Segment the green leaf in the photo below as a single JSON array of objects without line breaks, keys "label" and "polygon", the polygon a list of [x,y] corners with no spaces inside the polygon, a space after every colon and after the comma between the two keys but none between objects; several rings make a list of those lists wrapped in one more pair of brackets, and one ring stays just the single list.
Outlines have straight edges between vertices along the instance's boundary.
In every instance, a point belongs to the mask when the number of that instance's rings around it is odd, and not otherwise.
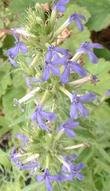
[{"label": "green leaf", "polygon": [[89,12],[90,10],[90,12],[92,15],[88,23],[88,26],[90,30],[93,30],[98,31],[109,26],[110,22],[110,1],[108,0],[102,0],[98,1],[94,0],[83,0],[85,1],[80,0],[75,3],[77,3],[82,6],[86,7]]},{"label": "green leaf", "polygon": [[2,150],[0,148],[0,165],[1,163],[4,167],[9,168],[11,165],[9,160],[8,157],[7,153],[6,153]]},{"label": "green leaf", "polygon": [[13,122],[13,119],[18,116],[19,111],[17,105],[15,108],[14,103],[14,98],[18,98],[16,99],[23,97],[25,95],[25,91],[23,87],[19,87],[19,88],[10,89],[10,91],[9,91],[4,95],[3,100],[3,106],[5,115],[7,118],[8,119]]},{"label": "green leaf", "polygon": [[110,62],[106,61],[103,59],[99,59],[99,63],[98,64],[94,64],[90,63],[89,59],[86,63],[85,68],[89,70],[88,71],[92,74],[96,75],[99,80],[98,84],[97,82],[96,85],[93,85],[91,82],[85,85],[84,86],[83,88],[87,89],[89,91],[93,91],[100,95],[103,95],[110,87],[110,83],[109,85],[110,79],[110,73],[109,75],[110,67]]},{"label": "green leaf", "polygon": [[17,13],[22,13],[20,14],[24,13],[24,10],[25,12],[27,8],[32,7],[36,4],[34,3],[39,3],[37,2],[41,3],[45,3],[48,1],[44,0],[36,0],[38,1],[34,0],[20,0],[16,1],[18,0],[13,0],[10,4],[10,8],[12,12]]},{"label": "green leaf", "polygon": [[26,10],[29,6],[33,6],[36,1],[37,0],[30,0],[32,1],[28,0],[24,0],[26,1],[18,0],[20,1],[13,0],[10,4],[10,8],[12,12],[20,13],[18,12],[23,13],[21,12],[25,10],[26,12]]},{"label": "green leaf", "polygon": [[5,116],[1,117],[3,116],[0,116],[0,138],[3,137],[4,134],[8,132],[11,128],[9,126],[9,122]]},{"label": "green leaf", "polygon": [[108,48],[104,48],[99,50],[97,50],[99,49],[95,50],[96,55],[100,58],[103,58],[107,60],[110,60],[110,50],[106,49]]},{"label": "green leaf", "polygon": [[[107,153],[101,146],[97,144],[96,146],[97,148],[97,152],[99,152],[103,158],[103,159],[109,163],[110,163],[110,155],[108,154]],[[110,171],[109,170],[109,172],[110,172]]]},{"label": "green leaf", "polygon": [[89,20],[87,24],[87,25],[90,30],[99,31],[109,26],[110,22],[110,15],[109,11],[108,14],[106,10],[103,10],[103,12],[96,14],[98,15],[93,15]]},{"label": "green leaf", "polygon": [[[36,183],[30,184],[32,185],[27,186],[21,190],[24,191],[35,191],[33,190],[40,191],[44,191],[45,190],[44,185],[41,181],[41,183],[34,182]],[[38,189],[37,190],[37,188],[38,188]]]},{"label": "green leaf", "polygon": [[12,83],[11,77],[9,72],[10,70],[10,64],[8,63],[3,62],[5,63],[1,64],[0,71],[0,97],[5,94],[5,93],[7,89]]},{"label": "green leaf", "polygon": [[106,163],[105,163],[102,161],[98,159],[94,159],[97,164],[99,167],[101,169],[105,171],[110,174],[110,166]]}]

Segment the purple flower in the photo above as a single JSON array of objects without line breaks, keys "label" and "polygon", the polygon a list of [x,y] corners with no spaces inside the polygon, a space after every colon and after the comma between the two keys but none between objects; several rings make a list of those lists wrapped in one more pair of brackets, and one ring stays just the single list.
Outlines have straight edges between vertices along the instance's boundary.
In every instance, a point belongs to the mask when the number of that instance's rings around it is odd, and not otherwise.
[{"label": "purple flower", "polygon": [[88,110],[85,108],[84,103],[89,103],[95,100],[96,98],[96,96],[92,93],[86,93],[85,95],[79,96],[81,95],[72,94],[72,103],[70,109],[70,114],[71,118],[76,119],[81,116],[83,117],[87,117],[88,113]]},{"label": "purple flower", "polygon": [[74,21],[75,21],[77,26],[80,31],[81,31],[85,28],[84,27],[82,23],[83,19],[85,21],[86,20],[84,16],[77,13],[75,13],[69,17],[68,21],[68,25],[72,23]]},{"label": "purple flower", "polygon": [[91,77],[91,81],[95,86],[96,84],[96,83],[100,81],[97,77],[96,75],[92,75]]},{"label": "purple flower", "polygon": [[27,48],[25,44],[23,42],[19,41],[16,45],[16,46],[11,48],[7,50],[5,54],[7,55],[9,60],[12,65],[16,67],[17,65],[15,61],[14,62],[14,57],[15,59],[18,55],[20,50],[23,54],[26,54],[27,50]]},{"label": "purple flower", "polygon": [[44,77],[42,77],[44,81],[47,81],[49,79],[51,71],[55,76],[59,76],[60,75],[60,71],[58,67],[56,66],[58,65],[53,65],[52,62],[48,63],[50,62],[46,62],[44,69],[43,76]]},{"label": "purple flower", "polygon": [[68,169],[63,163],[62,167],[61,172],[56,175],[57,176],[57,180],[60,182],[70,181],[74,181],[72,180],[76,177],[78,180],[82,180],[83,178],[83,176],[80,172],[81,169],[84,168],[84,164],[83,163],[75,164],[74,163],[74,159],[75,161],[77,157],[74,153],[73,155],[65,156],[64,155],[64,160],[68,166]]},{"label": "purple flower", "polygon": [[69,81],[69,77],[72,71],[74,71],[79,75],[82,77],[86,76],[87,75],[87,71],[81,66],[77,63],[76,62],[68,61],[64,66],[64,70],[60,77],[61,82],[63,83],[67,83]]},{"label": "purple flower", "polygon": [[13,35],[15,38],[15,39],[19,40],[19,36],[21,35],[27,39],[29,39],[27,38],[31,35],[30,34],[26,32],[24,28],[20,27],[22,28],[12,28],[11,31]]},{"label": "purple flower", "polygon": [[56,120],[56,114],[53,112],[47,112],[43,111],[42,107],[40,106],[39,105],[31,117],[32,122],[33,121],[36,120],[40,127],[44,130],[48,131],[48,127],[45,123],[46,120],[52,121]]},{"label": "purple flower", "polygon": [[75,176],[78,180],[82,180],[84,176],[80,173],[80,171],[83,167],[84,169],[84,164],[82,163],[80,163],[76,165],[75,164],[71,164],[69,165],[70,167],[70,172],[68,172],[68,170],[63,164],[62,168],[62,172],[66,174],[67,174],[68,180],[73,181],[71,180],[75,178]]},{"label": "purple flower", "polygon": [[23,154],[19,153],[19,150],[18,153],[16,149],[12,149],[14,150],[11,152],[11,161],[21,170],[26,170],[30,172],[30,173],[34,171],[40,167],[39,163],[34,159],[31,159],[31,160],[24,163],[22,158],[23,156]]},{"label": "purple flower", "polygon": [[50,46],[49,49],[51,52],[52,50],[54,55],[55,53],[58,54],[62,54],[60,55],[65,56],[69,58],[70,56],[70,59],[72,55],[70,53],[68,49],[66,49],[56,46]]},{"label": "purple flower", "polygon": [[64,129],[65,133],[70,137],[74,137],[75,135],[74,131],[72,129],[78,126],[79,124],[79,122],[75,122],[71,119],[69,119],[69,120],[62,124],[58,130]]},{"label": "purple flower", "polygon": [[36,83],[41,82],[43,81],[40,79],[36,79],[38,78],[26,76],[25,79],[26,86],[31,89],[32,89],[34,84],[36,85]]},{"label": "purple flower", "polygon": [[37,175],[36,179],[37,179],[38,182],[45,181],[45,184],[48,191],[52,191],[52,186],[51,182],[54,181],[58,180],[57,179],[57,177],[55,176],[53,176],[50,174],[48,169],[45,169],[44,174],[42,175]]},{"label": "purple flower", "polygon": [[87,54],[91,62],[95,64],[98,62],[98,59],[94,53],[92,49],[95,48],[100,49],[104,47],[98,43],[86,42],[84,43],[82,43],[80,47],[77,51],[79,54]]},{"label": "purple flower", "polygon": [[76,178],[77,176],[78,180],[82,180],[83,179],[83,175],[79,173],[81,172],[80,171],[83,167],[84,169],[84,164],[82,163],[76,164],[72,163],[74,162],[75,159],[76,161],[77,156],[73,154],[74,155],[66,156],[64,158],[65,162],[69,165],[69,170],[70,168],[69,172],[67,168],[63,163],[62,168],[62,172],[68,175],[68,179],[69,177],[71,181],[75,176]]},{"label": "purple flower", "polygon": [[57,181],[57,182],[61,182],[72,181],[73,179],[72,175],[70,173],[61,171],[62,172],[60,172],[56,175]]},{"label": "purple flower", "polygon": [[71,172],[74,179],[75,176],[78,180],[82,180],[84,177],[80,172],[81,169],[84,168],[84,164],[82,163],[80,163],[76,165],[72,165],[71,168]]},{"label": "purple flower", "polygon": [[18,133],[17,132],[16,137],[22,141],[24,145],[28,143],[29,141],[28,137],[27,136],[23,134]]},{"label": "purple flower", "polygon": [[[86,76],[87,75],[87,71],[77,63],[75,62],[70,61],[70,60],[72,57],[72,56],[68,49],[66,49],[54,46],[50,46],[48,49],[48,51],[45,57],[45,65],[43,75],[43,80],[46,81],[49,79],[51,71],[54,75],[60,76],[60,79],[62,83],[67,83],[69,81],[69,77],[72,71],[76,72],[76,73],[82,77]],[[62,74],[60,74],[59,64],[60,66],[60,64],[64,66],[64,70]]]},{"label": "purple flower", "polygon": [[63,11],[64,13],[66,9],[65,5],[68,3],[69,3],[70,0],[60,0],[54,5],[53,10],[57,10],[63,13]]},{"label": "purple flower", "polygon": [[45,57],[45,64],[44,68],[43,77],[42,77],[44,81],[47,81],[49,79],[51,71],[55,76],[60,76],[60,73],[59,64],[63,64],[67,62],[68,57],[70,57],[70,55],[69,51],[63,48],[52,46],[51,45],[48,49],[48,51]]},{"label": "purple flower", "polygon": [[33,172],[39,168],[40,168],[40,167],[39,163],[35,160],[33,160],[27,163],[28,164],[24,164],[21,166],[21,170],[25,170]]},{"label": "purple flower", "polygon": [[76,154],[72,154],[70,155],[64,156],[64,160],[68,163],[70,164],[68,165],[72,164],[73,164],[73,163],[77,158],[78,156]]},{"label": "purple flower", "polygon": [[9,62],[15,67],[17,66],[17,64],[15,60],[10,57],[8,57]]},{"label": "purple flower", "polygon": [[109,89],[105,92],[105,96],[110,96],[110,89]]},{"label": "purple flower", "polygon": [[17,153],[15,148],[13,148],[13,149],[10,156],[12,162],[19,168],[21,168],[22,164],[22,163],[19,159],[20,155],[19,157],[19,153]]}]

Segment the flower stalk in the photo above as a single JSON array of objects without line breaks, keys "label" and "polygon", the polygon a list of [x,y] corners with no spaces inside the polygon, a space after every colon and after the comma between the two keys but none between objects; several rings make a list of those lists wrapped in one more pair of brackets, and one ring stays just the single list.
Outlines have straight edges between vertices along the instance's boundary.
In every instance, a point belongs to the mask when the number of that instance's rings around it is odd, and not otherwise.
[{"label": "flower stalk", "polygon": [[69,97],[71,101],[71,98],[72,94],[66,89],[62,86],[61,87],[60,85],[59,90]]},{"label": "flower stalk", "polygon": [[39,58],[39,54],[37,53],[30,65],[30,68],[34,68],[36,65]]},{"label": "flower stalk", "polygon": [[26,102],[33,97],[34,97],[35,94],[40,91],[40,87],[38,87],[36,88],[30,92],[20,99],[19,100],[15,100],[16,104],[19,105],[20,105]]},{"label": "flower stalk", "polygon": [[93,76],[89,75],[81,79],[73,81],[68,83],[70,85],[76,85],[74,86],[78,85],[82,85],[88,82],[89,80],[90,82],[92,78],[91,77]]},{"label": "flower stalk", "polygon": [[86,143],[81,143],[83,144],[80,144],[72,146],[65,147],[64,150],[71,150],[79,148],[83,148],[90,147],[90,145]]}]

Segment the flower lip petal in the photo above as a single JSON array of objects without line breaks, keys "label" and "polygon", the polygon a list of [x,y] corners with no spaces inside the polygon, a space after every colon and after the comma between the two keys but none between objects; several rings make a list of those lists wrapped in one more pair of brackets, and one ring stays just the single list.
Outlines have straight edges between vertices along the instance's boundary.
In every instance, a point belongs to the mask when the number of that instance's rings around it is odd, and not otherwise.
[{"label": "flower lip petal", "polygon": [[66,83],[69,81],[70,70],[69,67],[65,67],[64,71],[61,75],[60,78],[61,82],[65,84]]},{"label": "flower lip petal", "polygon": [[50,65],[51,70],[54,75],[59,76],[60,75],[60,71],[59,68],[56,67],[52,65]]},{"label": "flower lip petal", "polygon": [[72,103],[70,107],[70,114],[71,118],[76,119],[78,118],[77,105],[74,103]]},{"label": "flower lip petal", "polygon": [[104,47],[98,43],[86,42],[82,43],[81,44],[81,45],[79,49],[77,50],[77,54],[79,51],[79,54],[84,54],[84,53],[88,55],[91,62],[95,64],[98,62],[98,59],[94,53],[92,49],[95,48],[96,48],[100,49]]},{"label": "flower lip petal", "polygon": [[27,49],[26,45],[22,42],[20,42],[22,41],[18,42],[18,46],[20,50],[21,50],[23,54],[26,54],[27,53]]},{"label": "flower lip petal", "polygon": [[16,46],[11,48],[7,50],[5,54],[9,57],[13,59],[14,58],[18,55],[19,51],[19,47],[16,45]]},{"label": "flower lip petal", "polygon": [[46,187],[48,191],[52,191],[52,186],[50,181],[48,177],[46,177],[45,180]]},{"label": "flower lip petal", "polygon": [[87,93],[84,95],[80,96],[80,101],[84,103],[89,103],[95,100],[96,99],[96,95],[90,92],[88,93]]},{"label": "flower lip petal", "polygon": [[99,63],[98,62],[98,59],[96,55],[91,51],[88,51],[87,53],[91,62],[95,64]]},{"label": "flower lip petal", "polygon": [[53,10],[57,10],[63,13],[66,9],[65,5],[68,3],[69,3],[70,0],[59,0],[59,3],[58,1],[55,5],[54,3]]},{"label": "flower lip petal", "polygon": [[70,129],[65,129],[66,134],[70,137],[74,137],[76,135],[75,132]]},{"label": "flower lip petal", "polygon": [[99,43],[91,43],[91,48],[103,49],[102,48],[104,47]]},{"label": "flower lip petal", "polygon": [[76,20],[76,23],[79,30],[82,31],[84,30],[84,27],[80,20]]},{"label": "flower lip petal", "polygon": [[41,182],[44,178],[44,176],[42,175],[37,175],[37,177],[36,178],[38,182]]},{"label": "flower lip petal", "polygon": [[27,136],[23,134],[18,133],[17,132],[16,137],[25,143],[28,143],[29,140]]},{"label": "flower lip petal", "polygon": [[87,76],[87,71],[81,66],[79,66],[81,65],[75,62],[69,62],[70,64],[71,69],[73,70],[79,75],[83,77]]},{"label": "flower lip petal", "polygon": [[109,89],[105,92],[105,96],[110,96],[110,89]]},{"label": "flower lip petal", "polygon": [[44,71],[43,72],[43,76],[42,77],[43,81],[47,81],[49,79],[50,75],[50,69],[48,65],[45,65]]},{"label": "flower lip petal", "polygon": [[78,111],[79,111],[81,116],[85,118],[87,117],[89,112],[88,113],[88,109],[86,109],[86,108],[80,101],[77,105]]},{"label": "flower lip petal", "polygon": [[9,60],[11,64],[15,67],[17,67],[17,64],[15,60],[10,57],[8,57]]},{"label": "flower lip petal", "polygon": [[41,114],[44,119],[52,121],[56,120],[56,114],[53,112],[47,112],[41,111]]},{"label": "flower lip petal", "polygon": [[75,13],[71,15],[68,20],[68,24],[70,24],[74,21],[75,21],[78,28],[78,29],[82,31],[84,28],[83,23],[82,25],[82,20],[86,20],[84,16],[77,13]]}]

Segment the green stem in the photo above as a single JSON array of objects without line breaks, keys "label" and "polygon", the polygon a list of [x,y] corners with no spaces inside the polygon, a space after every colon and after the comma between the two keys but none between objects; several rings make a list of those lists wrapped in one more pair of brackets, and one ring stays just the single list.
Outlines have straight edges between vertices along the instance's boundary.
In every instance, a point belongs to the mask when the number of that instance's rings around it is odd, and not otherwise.
[{"label": "green stem", "polygon": [[48,90],[46,90],[40,102],[40,104],[44,104],[43,103],[45,100],[48,94]]},{"label": "green stem", "polygon": [[24,161],[23,159],[23,163],[26,163],[32,161],[30,160],[38,159],[39,155],[40,154],[35,153],[37,154],[33,154],[25,159]]},{"label": "green stem", "polygon": [[35,95],[35,93],[39,91],[40,89],[40,87],[38,87],[36,88],[30,92],[20,99],[18,100],[16,100],[16,104],[21,104],[27,101]]},{"label": "green stem", "polygon": [[71,61],[75,62],[76,61],[81,57],[81,53],[77,52],[72,58]]},{"label": "green stem", "polygon": [[71,101],[72,94],[68,91],[68,90],[61,86],[60,85],[60,89],[59,87],[60,91],[61,91],[69,97]]},{"label": "green stem", "polygon": [[37,62],[39,58],[39,54],[37,52],[37,54],[34,58],[30,65],[30,68],[32,68],[36,65],[36,61]]},{"label": "green stem", "polygon": [[64,129],[61,129],[58,133],[54,140],[54,144],[61,138],[64,133]]},{"label": "green stem", "polygon": [[46,158],[46,167],[48,170],[49,166],[49,155],[47,155]]},{"label": "green stem", "polygon": [[67,162],[64,160],[62,156],[56,156],[56,157],[61,163],[62,164],[67,168],[70,173],[70,168]]},{"label": "green stem", "polygon": [[68,83],[70,85],[81,85],[91,80],[91,75],[89,75],[81,79],[73,81]]},{"label": "green stem", "polygon": [[70,150],[74,149],[81,148],[89,147],[90,145],[85,143],[81,143],[83,144],[80,144],[72,146],[65,147],[64,150]]},{"label": "green stem", "polygon": [[60,26],[54,34],[53,39],[57,38],[58,35],[61,34],[68,25],[68,20],[64,22],[63,25]]},{"label": "green stem", "polygon": [[53,10],[51,14],[50,20],[50,24],[53,26],[56,20],[57,12],[56,10]]}]

